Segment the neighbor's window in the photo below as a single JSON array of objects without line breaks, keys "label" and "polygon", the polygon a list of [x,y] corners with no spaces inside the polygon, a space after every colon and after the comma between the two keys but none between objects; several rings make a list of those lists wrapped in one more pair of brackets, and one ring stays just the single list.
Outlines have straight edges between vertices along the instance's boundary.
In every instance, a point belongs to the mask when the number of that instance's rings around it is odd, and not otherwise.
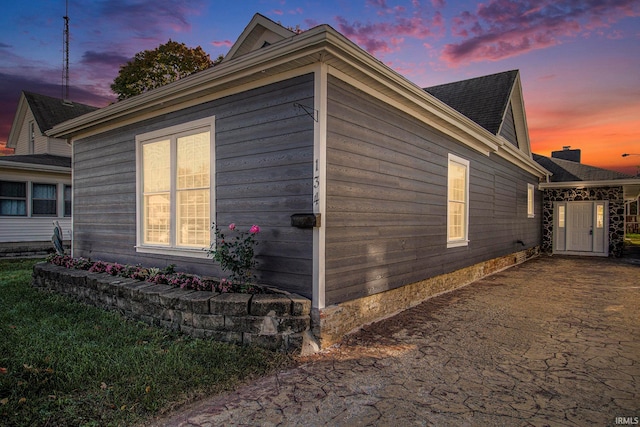
[{"label": "neighbor's window", "polygon": [[447,216],[447,247],[464,246],[468,244],[468,211],[469,189],[469,161],[466,160],[449,153],[448,162],[448,193]]},{"label": "neighbor's window", "polygon": [[530,184],[527,184],[527,214],[529,218],[534,218],[535,214],[535,208],[534,201],[535,189],[534,185]]},{"label": "neighbor's window", "polygon": [[139,144],[139,171],[138,176],[141,193],[139,197],[139,248],[150,247],[173,249],[201,249],[209,246],[211,239],[212,197],[212,149],[213,119],[205,119],[136,137]]},{"label": "neighbor's window", "polygon": [[34,154],[35,152],[35,125],[34,121],[30,121],[28,127],[29,125],[29,139],[28,148],[29,154]]},{"label": "neighbor's window", "polygon": [[72,212],[72,186],[70,185],[64,185],[64,216],[66,217],[70,217]]},{"label": "neighbor's window", "polygon": [[5,216],[27,216],[26,190],[27,182],[22,182],[0,181],[0,215]]},{"label": "neighbor's window", "polygon": [[57,216],[57,184],[42,184],[32,183],[32,216]]}]

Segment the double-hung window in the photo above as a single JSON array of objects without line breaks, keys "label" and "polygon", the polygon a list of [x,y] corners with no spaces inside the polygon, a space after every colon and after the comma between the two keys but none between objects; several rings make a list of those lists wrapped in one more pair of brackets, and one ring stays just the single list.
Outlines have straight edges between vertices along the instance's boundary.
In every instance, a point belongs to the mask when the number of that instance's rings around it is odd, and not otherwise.
[{"label": "double-hung window", "polygon": [[66,217],[70,217],[72,213],[72,186],[70,185],[64,185],[63,193],[64,205],[63,215]]},{"label": "double-hung window", "polygon": [[534,218],[535,216],[535,206],[534,202],[535,192],[535,186],[532,184],[527,184],[527,212],[528,218]]},{"label": "double-hung window", "polygon": [[469,180],[469,161],[449,153],[448,160],[448,191],[447,214],[447,247],[455,247],[468,245]]},{"label": "double-hung window", "polygon": [[32,216],[57,216],[57,184],[46,184],[32,183]]},{"label": "double-hung window", "polygon": [[138,224],[137,250],[141,252],[164,253],[176,253],[195,256],[205,254],[202,250],[211,244],[211,221],[213,217],[214,135],[214,118],[208,118],[137,136]]},{"label": "double-hung window", "polygon": [[0,181],[0,216],[27,216],[27,182]]}]

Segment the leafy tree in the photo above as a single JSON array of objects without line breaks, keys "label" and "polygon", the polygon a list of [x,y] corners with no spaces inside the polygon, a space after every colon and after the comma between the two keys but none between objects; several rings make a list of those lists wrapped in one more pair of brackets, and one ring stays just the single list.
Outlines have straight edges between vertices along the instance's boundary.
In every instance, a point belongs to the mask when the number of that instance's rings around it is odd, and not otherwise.
[{"label": "leafy tree", "polygon": [[216,61],[212,61],[207,53],[199,46],[195,48],[189,48],[185,44],[169,40],[166,44],[162,44],[154,50],[147,50],[137,53],[133,59],[121,67],[118,75],[111,86],[112,91],[118,96],[118,100],[126,99],[180,79],[196,72],[204,70],[220,62],[221,57],[217,57]]}]

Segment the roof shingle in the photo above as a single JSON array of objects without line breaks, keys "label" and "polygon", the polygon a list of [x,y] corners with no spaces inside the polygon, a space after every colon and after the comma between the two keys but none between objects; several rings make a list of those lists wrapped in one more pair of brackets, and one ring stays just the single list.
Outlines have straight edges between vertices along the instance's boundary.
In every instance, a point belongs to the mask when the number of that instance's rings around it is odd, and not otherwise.
[{"label": "roof shingle", "polygon": [[426,88],[424,90],[464,115],[495,135],[499,132],[503,117],[509,101],[514,83],[518,73],[518,69],[504,72]]},{"label": "roof shingle", "polygon": [[632,176],[616,171],[604,169],[567,160],[547,157],[533,153],[533,159],[553,174],[550,178],[550,182],[598,181],[603,181],[634,178]]},{"label": "roof shingle", "polygon": [[24,91],[24,95],[33,113],[39,128],[42,133],[52,128],[56,125],[63,122],[80,116],[98,109],[98,107],[91,106],[75,102],[64,101],[61,99]]}]

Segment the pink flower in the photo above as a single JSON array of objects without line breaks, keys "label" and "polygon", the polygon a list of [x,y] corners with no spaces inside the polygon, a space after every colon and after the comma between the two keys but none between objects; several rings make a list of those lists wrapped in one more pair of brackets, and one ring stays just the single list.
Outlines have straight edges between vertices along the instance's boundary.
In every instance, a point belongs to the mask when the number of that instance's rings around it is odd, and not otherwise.
[{"label": "pink flower", "polygon": [[255,234],[260,232],[260,227],[257,225],[252,225],[251,229],[250,227],[250,232],[251,234]]},{"label": "pink flower", "polygon": [[229,223],[229,230],[233,231],[233,229],[234,231],[236,227],[235,223],[231,223],[230,225]]}]

